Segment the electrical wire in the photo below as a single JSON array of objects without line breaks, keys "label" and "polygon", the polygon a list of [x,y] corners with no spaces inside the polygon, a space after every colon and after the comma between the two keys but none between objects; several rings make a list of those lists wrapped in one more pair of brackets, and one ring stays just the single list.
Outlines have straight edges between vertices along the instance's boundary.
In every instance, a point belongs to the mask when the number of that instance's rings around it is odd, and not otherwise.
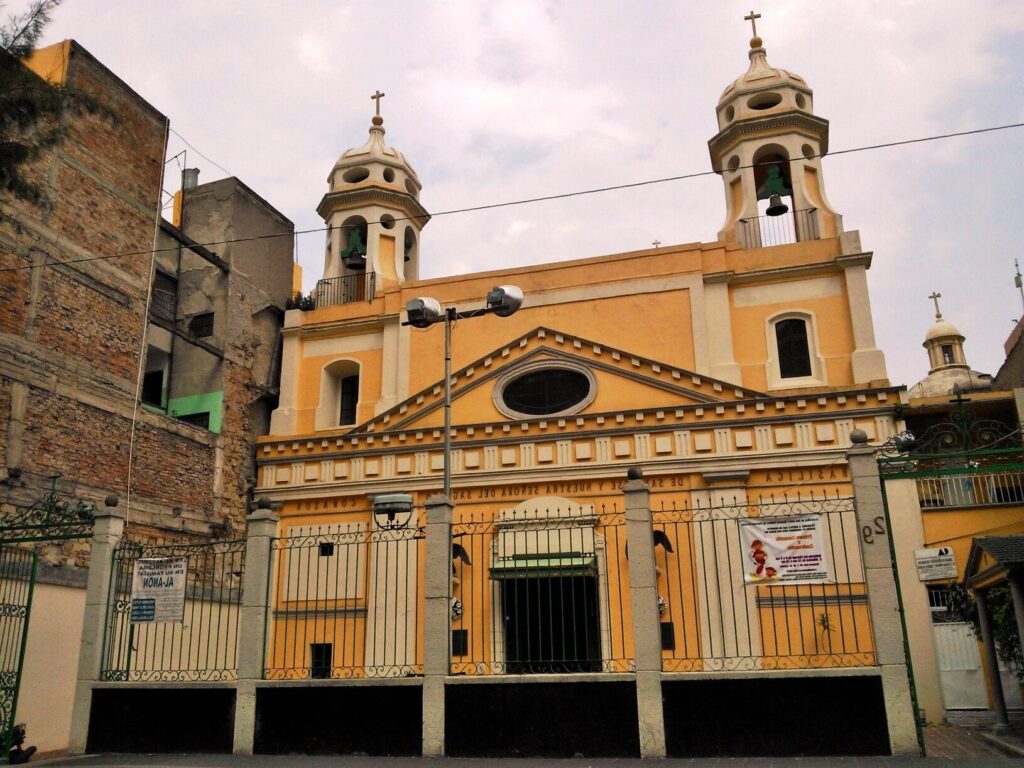
[{"label": "electrical wire", "polygon": [[[445,210],[422,216],[395,217],[388,222],[409,221],[468,213],[570,198],[686,180],[719,174],[715,169],[648,180],[514,200]],[[795,162],[822,157],[826,155],[835,156],[968,136],[1024,127],[1023,122],[1002,125],[875,144],[804,156],[788,161]],[[328,231],[330,227],[325,226],[303,230],[245,237],[194,244],[203,247],[207,247],[301,235]],[[163,248],[124,252],[48,263],[42,266],[49,267],[142,255],[148,256],[157,253],[177,250],[178,245]],[[231,175],[228,171],[200,153],[172,129],[170,130],[198,154],[221,170]],[[736,170],[776,165],[775,161],[737,166]],[[23,265],[14,267],[0,268],[0,273],[31,269],[34,265]],[[375,221],[366,224],[377,224],[381,222]]]},{"label": "electrical wire", "polygon": [[172,128],[169,128],[169,131],[179,138],[185,145],[205,160],[229,176],[235,176],[232,173],[202,153],[190,143],[182,135]]}]

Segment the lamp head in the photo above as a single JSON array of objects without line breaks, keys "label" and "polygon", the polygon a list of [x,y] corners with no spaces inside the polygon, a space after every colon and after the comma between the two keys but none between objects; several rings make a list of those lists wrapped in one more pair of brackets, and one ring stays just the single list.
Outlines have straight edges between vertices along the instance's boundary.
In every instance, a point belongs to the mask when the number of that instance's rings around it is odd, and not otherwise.
[{"label": "lamp head", "polygon": [[419,297],[408,302],[406,308],[409,324],[417,328],[425,328],[442,320],[444,316],[443,310],[438,300],[428,297]]},{"label": "lamp head", "polygon": [[513,314],[521,307],[524,298],[522,290],[516,286],[497,286],[489,291],[486,297],[487,308],[500,317],[507,317]]}]

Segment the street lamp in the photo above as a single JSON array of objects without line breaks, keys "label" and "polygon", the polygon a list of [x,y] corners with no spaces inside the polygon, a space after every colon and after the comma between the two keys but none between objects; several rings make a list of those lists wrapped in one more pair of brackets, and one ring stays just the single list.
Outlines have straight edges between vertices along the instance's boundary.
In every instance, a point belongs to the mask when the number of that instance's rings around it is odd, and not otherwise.
[{"label": "street lamp", "polygon": [[509,317],[519,309],[523,302],[523,292],[518,286],[497,286],[486,294],[486,306],[480,309],[457,311],[455,307],[443,308],[437,300],[427,297],[416,298],[406,303],[407,321],[402,324],[422,329],[443,321],[445,327],[444,410],[444,478],[443,492],[446,498],[451,499],[451,471],[450,466],[451,444],[451,326],[454,321],[493,313],[499,317]]}]

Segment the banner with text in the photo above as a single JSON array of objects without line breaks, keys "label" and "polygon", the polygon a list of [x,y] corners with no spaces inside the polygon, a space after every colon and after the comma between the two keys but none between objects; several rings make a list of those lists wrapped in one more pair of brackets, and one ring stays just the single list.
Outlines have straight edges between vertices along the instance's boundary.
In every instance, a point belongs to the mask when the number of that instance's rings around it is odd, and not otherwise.
[{"label": "banner with text", "polygon": [[131,597],[131,607],[130,622],[137,623],[181,622],[183,620],[187,569],[187,558],[153,558],[137,560],[134,564]]},{"label": "banner with text", "polygon": [[741,544],[744,550],[744,582],[748,584],[781,583],[829,583],[833,581],[823,543],[823,517],[818,515],[746,519],[738,520]]}]

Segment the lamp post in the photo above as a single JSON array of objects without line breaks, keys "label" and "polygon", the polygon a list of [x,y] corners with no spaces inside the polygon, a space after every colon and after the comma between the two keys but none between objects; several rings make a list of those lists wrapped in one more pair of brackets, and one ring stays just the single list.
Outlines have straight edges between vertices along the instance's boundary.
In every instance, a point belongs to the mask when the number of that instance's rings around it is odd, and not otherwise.
[{"label": "lamp post", "polygon": [[451,499],[451,469],[450,465],[451,447],[451,329],[453,321],[493,314],[503,318],[513,314],[521,307],[523,300],[523,291],[515,286],[498,286],[487,293],[485,307],[479,309],[459,311],[454,307],[442,308],[437,300],[427,297],[416,298],[408,302],[406,308],[408,320],[402,324],[424,329],[439,322],[444,322],[445,364],[444,362],[444,464],[443,494],[446,498]]}]

